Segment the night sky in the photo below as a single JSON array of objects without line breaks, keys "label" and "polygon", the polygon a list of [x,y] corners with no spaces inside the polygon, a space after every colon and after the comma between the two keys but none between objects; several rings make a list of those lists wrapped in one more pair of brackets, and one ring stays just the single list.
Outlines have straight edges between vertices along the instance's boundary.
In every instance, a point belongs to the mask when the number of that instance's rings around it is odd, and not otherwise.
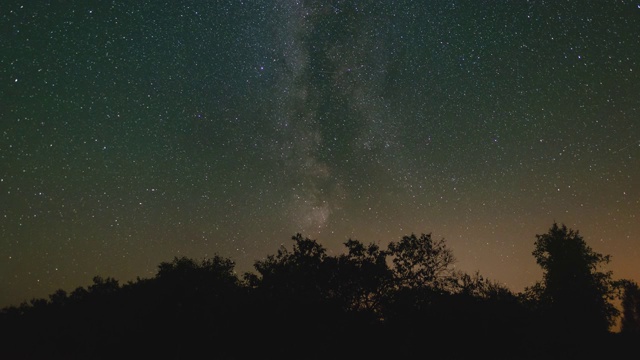
[{"label": "night sky", "polygon": [[536,234],[546,233],[555,220],[579,231],[594,251],[611,255],[614,278],[640,279],[640,1],[615,0],[529,1],[304,1],[300,0],[136,1],[9,1],[0,3],[0,307],[89,284],[95,274],[124,281],[154,276],[159,263],[180,255],[200,259],[218,254],[236,261],[238,274],[252,270],[253,262],[273,253],[298,232],[317,240],[333,255],[341,254],[348,237],[385,246],[405,235],[428,233],[446,240],[457,259],[456,268],[500,282],[517,292],[543,278],[532,254]]}]

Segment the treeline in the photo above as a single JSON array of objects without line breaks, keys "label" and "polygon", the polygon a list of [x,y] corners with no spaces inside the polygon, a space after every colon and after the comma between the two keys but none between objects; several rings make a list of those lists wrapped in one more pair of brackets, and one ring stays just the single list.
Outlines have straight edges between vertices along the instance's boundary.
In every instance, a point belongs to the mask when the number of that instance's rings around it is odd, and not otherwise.
[{"label": "treeline", "polygon": [[[283,246],[275,254],[255,263],[255,273],[235,274],[233,261],[219,256],[199,261],[184,257],[161,263],[155,276],[121,285],[115,278],[94,277],[92,286],[77,288],[69,294],[60,289],[46,299],[36,299],[16,307],[6,307],[0,313],[0,336],[4,344],[1,351],[11,359],[81,358],[86,359],[139,358],[187,359],[199,357],[215,359],[378,359],[405,358],[464,359],[486,355],[493,359],[637,358],[640,335],[640,291],[635,281],[613,280],[613,274],[600,269],[611,259],[591,250],[577,231],[553,224],[547,233],[536,236],[533,255],[543,271],[543,279],[521,293],[514,293],[504,286],[484,278],[479,273],[467,274],[454,269],[455,258],[444,239],[434,239],[428,234],[406,236],[384,248],[348,239],[344,254],[331,257],[317,241],[299,235],[294,236],[291,250]],[[622,331],[614,334],[609,328],[619,319]],[[617,299],[622,305],[622,313],[613,304]]]}]

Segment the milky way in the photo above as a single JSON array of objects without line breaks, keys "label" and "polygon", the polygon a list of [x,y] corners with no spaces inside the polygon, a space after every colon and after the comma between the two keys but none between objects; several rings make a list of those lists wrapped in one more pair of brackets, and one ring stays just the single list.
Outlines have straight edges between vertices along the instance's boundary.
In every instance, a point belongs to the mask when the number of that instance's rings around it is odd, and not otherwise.
[{"label": "milky way", "polygon": [[535,234],[544,233],[555,220],[580,231],[594,251],[612,255],[613,277],[639,280],[640,208],[640,3],[629,1],[215,1],[174,1],[166,3],[106,1],[92,3],[8,1],[0,5],[0,209],[0,306],[91,283],[93,275],[111,276],[123,281],[153,276],[159,263],[182,255],[199,258],[221,255],[236,261],[238,272],[251,271],[253,262],[273,253],[298,232],[318,240],[333,254],[340,253],[348,237],[383,245],[412,233],[429,233],[446,239],[462,271],[476,271],[519,292],[542,278],[532,254]]}]

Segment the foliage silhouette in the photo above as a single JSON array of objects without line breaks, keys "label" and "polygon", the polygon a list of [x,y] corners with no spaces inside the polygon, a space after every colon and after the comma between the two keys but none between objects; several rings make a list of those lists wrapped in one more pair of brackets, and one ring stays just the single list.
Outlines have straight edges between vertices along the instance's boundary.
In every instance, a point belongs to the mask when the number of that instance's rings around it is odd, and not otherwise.
[{"label": "foliage silhouette", "polygon": [[381,317],[381,306],[387,296],[388,297],[393,285],[393,274],[387,263],[388,252],[380,249],[379,245],[373,244],[365,245],[357,240],[350,239],[344,243],[348,253],[339,256],[337,260],[338,268],[335,274],[335,289],[347,309],[376,318]]},{"label": "foliage silhouette", "polygon": [[612,273],[598,271],[601,266],[609,263],[611,257],[594,252],[585,242],[579,232],[554,223],[546,234],[536,235],[535,249],[532,254],[543,270],[543,281],[535,289],[534,295],[552,326],[551,330],[564,334],[572,334],[578,336],[589,334],[606,332],[614,323],[618,311],[611,302],[614,298],[616,290],[616,285],[612,278]]},{"label": "foliage silhouette", "polygon": [[394,275],[397,280],[397,286],[403,288],[416,289],[428,287],[434,290],[445,290],[454,282],[453,271],[451,267],[455,262],[455,258],[452,251],[447,248],[444,238],[438,241],[432,241],[431,234],[423,234],[418,237],[413,234],[409,236],[405,236],[398,242],[391,242],[388,247],[392,258]]},{"label": "foliage silhouette", "polygon": [[622,309],[621,332],[628,334],[640,335],[640,288],[637,283],[629,280],[624,280],[620,283],[623,292],[622,297]]},{"label": "foliage silhouette", "polygon": [[[217,359],[304,359],[405,358],[422,357],[456,359],[489,356],[494,359],[616,358],[633,349],[640,338],[639,313],[640,296],[637,284],[628,280],[612,281],[612,273],[598,272],[598,267],[610,259],[592,251],[576,231],[554,224],[547,234],[537,235],[533,255],[544,270],[543,280],[518,295],[501,284],[485,278],[478,272],[467,274],[453,269],[455,258],[443,239],[434,242],[430,234],[405,236],[384,248],[352,239],[346,240],[344,253],[332,257],[321,244],[300,234],[293,236],[291,250],[283,246],[274,254],[254,263],[255,273],[244,273],[242,280],[236,276],[234,261],[219,256],[199,261],[183,257],[160,263],[154,277],[121,284],[114,278],[96,276],[88,287],[78,287],[70,293],[60,289],[45,299],[37,299],[0,310],[0,338],[4,340],[3,354],[12,359],[57,358],[133,358],[184,359],[205,355]],[[623,308],[622,333],[607,333],[606,328],[617,315],[610,304],[615,289],[619,290]]]}]

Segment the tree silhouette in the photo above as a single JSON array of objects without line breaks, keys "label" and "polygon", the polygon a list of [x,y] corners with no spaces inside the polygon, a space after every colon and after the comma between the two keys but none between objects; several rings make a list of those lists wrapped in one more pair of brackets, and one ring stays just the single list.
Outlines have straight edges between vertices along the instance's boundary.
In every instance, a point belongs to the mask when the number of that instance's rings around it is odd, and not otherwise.
[{"label": "tree silhouette", "polygon": [[332,273],[327,268],[328,263],[324,262],[327,258],[326,249],[314,240],[304,237],[299,233],[291,238],[294,242],[293,250],[289,251],[286,247],[281,246],[276,255],[269,255],[266,259],[254,262],[254,266],[260,276],[248,274],[244,277],[250,284],[280,295],[289,294],[287,295],[303,296],[307,298],[322,298],[329,295],[327,291]]},{"label": "tree silhouette", "polygon": [[420,322],[432,324],[436,327],[446,322],[444,308],[437,309],[439,303],[446,305],[445,299],[453,290],[456,282],[455,271],[451,266],[455,261],[452,251],[447,247],[444,239],[433,241],[431,234],[423,234],[418,237],[414,234],[403,236],[400,241],[389,243],[387,252],[391,261],[394,291],[386,298],[385,311],[386,315],[392,323],[397,322],[398,328],[409,327],[417,328]]},{"label": "tree silhouette", "polygon": [[623,292],[621,306],[622,304],[621,333],[630,334],[640,335],[640,288],[636,282],[625,280],[621,283]]},{"label": "tree silhouette", "polygon": [[370,244],[366,246],[357,240],[350,239],[344,243],[348,252],[338,257],[338,269],[335,280],[335,287],[340,297],[350,310],[366,312],[375,317],[381,317],[381,305],[393,287],[393,274],[387,263],[388,251],[381,250],[377,244]]},{"label": "tree silhouette", "polygon": [[[298,234],[292,237],[294,249],[288,250],[284,245],[279,248],[276,255],[269,255],[263,260],[255,261],[254,266],[259,275],[246,274],[245,279],[251,288],[251,317],[259,324],[278,324],[279,332],[264,333],[254,346],[263,351],[254,354],[276,358],[296,358],[301,354],[317,356],[329,350],[316,344],[328,342],[338,334],[346,331],[347,327],[342,325],[346,319],[343,311],[344,307],[340,305],[333,287],[333,279],[336,273],[336,258],[327,256],[325,248],[316,241]],[[280,336],[286,336],[288,347],[274,347],[280,340]]]},{"label": "tree silhouette", "polygon": [[[344,243],[346,252],[333,256],[318,242],[298,234],[294,235],[291,250],[282,245],[277,253],[255,262],[256,273],[246,273],[242,282],[235,274],[233,261],[218,256],[200,261],[181,256],[159,264],[154,277],[121,284],[114,278],[95,276],[91,285],[77,288],[70,293],[60,289],[44,299],[37,299],[0,310],[0,339],[4,340],[3,355],[8,358],[79,358],[106,359],[120,357],[183,359],[209,354],[218,359],[265,358],[269,359],[372,358],[432,358],[465,359],[473,357],[490,357],[494,359],[575,358],[621,357],[636,348],[640,324],[640,291],[637,284],[629,280],[611,281],[611,273],[598,270],[610,259],[591,250],[577,232],[554,224],[546,234],[537,235],[533,254],[543,270],[543,280],[516,295],[503,285],[485,278],[478,271],[471,275],[453,269],[455,258],[443,239],[434,242],[430,234],[405,236],[385,248],[351,239]],[[617,312],[610,303],[615,289],[622,290],[622,334],[612,334],[606,330]]]},{"label": "tree silhouette", "polygon": [[[189,285],[194,285],[194,289],[201,288],[204,283],[208,287],[216,286],[233,287],[238,285],[238,279],[234,272],[235,264],[232,260],[216,255],[212,258],[204,259],[199,263],[192,259],[185,257],[175,257],[172,262],[163,262],[158,265],[158,271],[156,277],[159,281],[174,283],[172,284],[185,286],[185,282]],[[198,282],[202,284],[192,284]]]},{"label": "tree silhouette", "polygon": [[434,289],[443,290],[449,288],[454,281],[453,277],[454,273],[451,267],[455,262],[455,258],[452,251],[447,247],[444,239],[433,241],[431,234],[422,234],[418,237],[414,234],[409,236],[405,236],[398,242],[391,242],[388,247],[388,251],[393,263],[393,272],[397,282],[398,287],[403,288],[416,289],[426,287]]},{"label": "tree silhouette", "polygon": [[615,288],[611,272],[600,272],[599,268],[610,261],[610,257],[595,252],[588,246],[579,232],[554,223],[547,233],[536,236],[535,249],[533,253],[537,263],[543,270],[543,282],[529,289],[534,296],[538,300],[542,310],[549,320],[550,328],[566,335],[581,335],[607,332],[609,328],[613,324],[618,312],[610,301],[614,299]]},{"label": "tree silhouette", "polygon": [[88,287],[88,290],[90,294],[99,296],[103,296],[116,293],[120,287],[119,282],[115,279],[110,277],[104,278],[100,276],[95,276],[93,279],[93,284]]},{"label": "tree silhouette", "polygon": [[456,292],[462,295],[466,295],[480,299],[508,299],[511,301],[515,301],[515,295],[505,286],[499,283],[484,278],[479,272],[476,272],[472,275],[461,273],[456,274],[457,283],[456,286],[458,288]]}]

